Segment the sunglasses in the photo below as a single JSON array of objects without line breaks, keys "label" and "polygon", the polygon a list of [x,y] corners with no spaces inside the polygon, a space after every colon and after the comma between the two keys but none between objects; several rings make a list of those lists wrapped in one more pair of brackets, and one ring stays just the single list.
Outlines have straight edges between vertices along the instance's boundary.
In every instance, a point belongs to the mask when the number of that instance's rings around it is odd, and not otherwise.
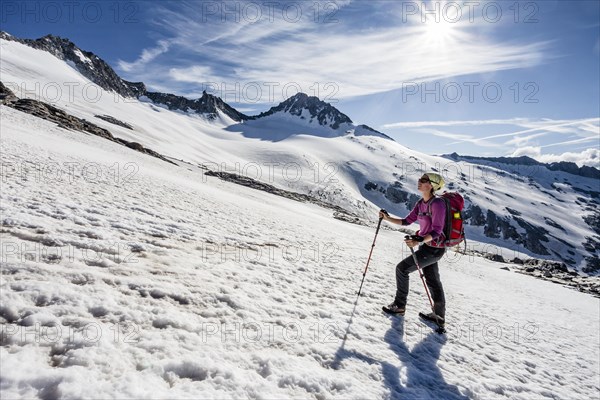
[{"label": "sunglasses", "polygon": [[431,181],[430,182],[429,178],[420,178],[419,181],[421,183],[430,183]]}]

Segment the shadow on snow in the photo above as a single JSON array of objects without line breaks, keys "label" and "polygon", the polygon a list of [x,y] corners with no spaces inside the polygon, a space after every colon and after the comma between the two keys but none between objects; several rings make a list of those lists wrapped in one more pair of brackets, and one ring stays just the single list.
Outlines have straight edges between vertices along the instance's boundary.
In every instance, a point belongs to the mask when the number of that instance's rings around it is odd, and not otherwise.
[{"label": "shadow on snow", "polygon": [[[432,332],[424,337],[411,351],[403,341],[404,331],[404,318],[388,316],[392,324],[384,336],[384,340],[392,351],[396,354],[402,365],[397,366],[389,362],[377,360],[369,356],[353,350],[345,349],[348,334],[354,315],[354,309],[341,346],[337,351],[330,367],[334,369],[340,369],[343,360],[353,358],[369,364],[381,364],[382,371],[386,386],[389,390],[391,399],[417,399],[421,398],[436,399],[468,400],[468,396],[462,395],[456,386],[446,383],[440,369],[437,365],[442,346],[447,342],[446,336]],[[406,380],[404,384],[400,381],[401,368],[406,368]]]}]

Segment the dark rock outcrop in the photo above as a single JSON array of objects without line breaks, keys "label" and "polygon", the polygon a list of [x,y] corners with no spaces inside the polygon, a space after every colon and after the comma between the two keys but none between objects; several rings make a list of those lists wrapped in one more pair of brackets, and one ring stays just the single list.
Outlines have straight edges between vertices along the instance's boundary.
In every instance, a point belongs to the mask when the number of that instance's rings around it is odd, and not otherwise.
[{"label": "dark rock outcrop", "polygon": [[202,97],[196,100],[191,100],[184,97],[171,94],[152,92],[146,92],[145,96],[152,100],[155,104],[164,104],[171,110],[176,110],[205,115],[208,119],[212,120],[216,119],[218,115],[218,111],[222,112],[233,120],[239,122],[251,118],[239,112],[219,98],[204,91]]},{"label": "dark rock outcrop", "polygon": [[369,181],[364,186],[364,187],[367,191],[376,190],[377,190],[378,186],[377,184]]},{"label": "dark rock outcrop", "polygon": [[344,123],[352,124],[352,120],[346,115],[342,113],[330,104],[323,101],[313,96],[309,96],[304,93],[298,93],[289,98],[275,107],[252,118],[253,119],[258,119],[272,115],[279,112],[284,112],[301,118],[305,118],[304,114],[304,110],[308,111],[309,123],[316,119],[321,126],[326,126],[336,130]]},{"label": "dark rock outcrop", "polygon": [[502,255],[493,253],[486,253],[485,255],[484,253],[484,258],[488,259],[492,261],[498,262],[505,263],[505,261]]},{"label": "dark rock outcrop", "polygon": [[37,49],[49,52],[59,59],[73,63],[79,72],[91,81],[106,90],[115,92],[124,97],[132,98],[136,98],[144,94],[146,91],[145,85],[141,82],[129,82],[121,79],[111,67],[103,60],[92,52],[84,51],[77,47],[74,43],[67,39],[52,35],[47,35],[41,38],[33,40],[29,39],[20,39],[8,34],[5,32],[0,32],[0,38],[13,41],[18,42]]},{"label": "dark rock outcrop", "polygon": [[309,195],[281,189],[274,186],[240,174],[210,170],[204,173],[208,176],[218,177],[223,180],[231,182],[258,190],[301,202],[310,202],[326,208],[334,210],[338,215],[342,214],[346,218],[351,217],[354,221],[358,217],[341,207],[325,202]]},{"label": "dark rock outcrop", "polygon": [[486,236],[494,238],[511,239],[519,243],[520,236],[517,231],[515,227],[511,225],[509,217],[500,217],[490,210],[487,210],[486,223],[484,227],[484,233]]},{"label": "dark rock outcrop", "polygon": [[547,236],[549,232],[545,228],[535,225],[531,224],[527,222],[523,219],[519,217],[514,217],[514,219],[519,225],[522,228],[526,231],[526,234],[518,239],[517,238],[517,242],[523,244],[525,248],[537,254],[544,255],[550,255],[546,248],[541,242],[549,242]]},{"label": "dark rock outcrop", "polygon": [[18,99],[11,90],[7,87],[0,80],[0,104],[10,104],[15,102],[19,100]]},{"label": "dark rock outcrop", "polygon": [[387,187],[385,194],[385,198],[391,202],[396,204],[408,202],[407,201],[409,197],[409,193],[402,189],[402,183],[397,181],[391,185]]},{"label": "dark rock outcrop", "polygon": [[600,259],[597,257],[593,256],[585,257],[586,265],[582,270],[583,272],[591,274],[597,274],[600,270]]},{"label": "dark rock outcrop", "polygon": [[115,125],[117,125],[128,129],[133,130],[133,127],[131,125],[121,121],[111,116],[107,115],[95,115],[95,117],[106,121]]},{"label": "dark rock outcrop", "polygon": [[583,219],[593,231],[599,235],[600,235],[600,212],[596,211],[595,213],[588,215],[584,216]]},{"label": "dark rock outcrop", "polygon": [[470,225],[477,226],[481,226],[485,225],[486,221],[485,215],[480,207],[476,205],[472,204],[463,212],[464,218],[466,223]]},{"label": "dark rock outcrop", "polygon": [[155,151],[144,147],[140,144],[136,142],[130,142],[119,138],[115,138],[109,131],[94,124],[84,119],[73,116],[58,108],[49,104],[33,99],[19,99],[0,81],[0,94],[1,104],[48,121],[56,123],[59,127],[70,130],[85,132],[123,145],[145,154],[147,154],[173,164],[174,163]]}]

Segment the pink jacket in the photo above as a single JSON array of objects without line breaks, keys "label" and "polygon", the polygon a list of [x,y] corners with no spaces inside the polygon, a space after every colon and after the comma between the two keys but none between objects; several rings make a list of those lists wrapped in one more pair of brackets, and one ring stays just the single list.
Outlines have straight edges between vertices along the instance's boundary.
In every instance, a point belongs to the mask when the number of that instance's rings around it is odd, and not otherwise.
[{"label": "pink jacket", "polygon": [[[418,234],[423,237],[430,234],[435,241],[444,238],[443,232],[446,219],[446,206],[444,200],[435,197],[426,202],[423,199],[419,200],[415,206],[405,219],[403,219],[403,225],[410,225],[417,220],[420,227]],[[429,215],[429,206],[431,203],[431,215]]]}]

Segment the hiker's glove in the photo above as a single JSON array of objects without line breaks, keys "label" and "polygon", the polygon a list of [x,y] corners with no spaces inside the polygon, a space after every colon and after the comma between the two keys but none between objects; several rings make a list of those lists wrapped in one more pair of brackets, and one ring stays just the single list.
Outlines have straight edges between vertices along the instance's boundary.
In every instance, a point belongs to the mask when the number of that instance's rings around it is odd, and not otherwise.
[{"label": "hiker's glove", "polygon": [[423,242],[424,238],[420,236],[416,235],[407,236],[405,238],[405,243],[406,243],[408,247],[412,248],[417,246],[419,243]]}]

